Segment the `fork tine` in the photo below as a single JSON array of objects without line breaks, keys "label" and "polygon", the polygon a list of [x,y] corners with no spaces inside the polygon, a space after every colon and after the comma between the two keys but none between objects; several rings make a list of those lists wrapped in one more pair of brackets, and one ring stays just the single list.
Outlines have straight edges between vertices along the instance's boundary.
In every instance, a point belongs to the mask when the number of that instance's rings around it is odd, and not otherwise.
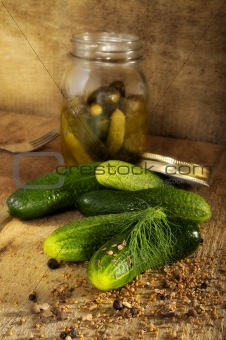
[{"label": "fork tine", "polygon": [[[43,137],[38,140],[30,141],[30,143],[32,146],[33,147],[37,147],[43,144],[44,142],[44,144],[49,141],[49,136],[45,136],[47,137]],[[51,137],[50,140],[52,139]]]},{"label": "fork tine", "polygon": [[38,142],[38,143],[44,139],[48,138],[47,139],[50,137],[51,139],[52,135],[53,137],[56,132],[57,134],[57,132],[53,130],[44,135],[39,137],[39,138],[36,139],[31,141],[31,143],[35,143]]},{"label": "fork tine", "polygon": [[24,142],[12,144],[6,144],[0,145],[0,149],[10,152],[15,153],[26,152],[31,151],[35,151],[56,138],[60,135],[58,131],[53,130],[43,136],[40,137],[35,140],[31,141]]},{"label": "fork tine", "polygon": [[30,144],[32,147],[37,149],[38,148],[48,143],[57,137],[55,136],[56,137],[46,138],[45,138],[41,140],[38,142],[30,142]]},{"label": "fork tine", "polygon": [[47,143],[47,142],[52,140],[59,136],[59,133],[57,131],[53,130],[48,133],[40,137],[35,140],[31,141],[30,143],[33,147],[37,147]]}]

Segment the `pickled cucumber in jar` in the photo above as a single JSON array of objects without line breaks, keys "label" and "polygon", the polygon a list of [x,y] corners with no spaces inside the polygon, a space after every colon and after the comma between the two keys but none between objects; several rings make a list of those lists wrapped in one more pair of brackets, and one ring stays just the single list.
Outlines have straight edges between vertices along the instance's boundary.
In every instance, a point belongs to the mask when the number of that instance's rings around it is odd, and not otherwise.
[{"label": "pickled cucumber in jar", "polygon": [[146,103],[144,99],[141,95],[129,95],[126,100],[124,108],[127,120],[126,121],[125,145],[125,147],[128,151],[138,154],[142,153],[144,146],[146,137],[145,134],[145,128],[144,128],[147,123],[147,112]]},{"label": "pickled cucumber in jar", "polygon": [[147,114],[145,99],[140,94],[131,94],[126,97],[126,89],[124,83],[119,80],[115,80],[107,86],[102,86],[93,91],[87,98],[80,96],[71,96],[65,99],[61,115],[61,120],[62,132],[61,137],[62,151],[66,164],[74,164],[112,159],[118,159],[133,162],[138,158],[143,149],[145,137],[145,130]]}]

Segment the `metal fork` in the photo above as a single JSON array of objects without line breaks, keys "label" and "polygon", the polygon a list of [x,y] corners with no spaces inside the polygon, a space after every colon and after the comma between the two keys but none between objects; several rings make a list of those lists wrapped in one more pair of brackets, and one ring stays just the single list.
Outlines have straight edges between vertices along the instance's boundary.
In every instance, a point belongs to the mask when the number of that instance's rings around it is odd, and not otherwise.
[{"label": "metal fork", "polygon": [[17,153],[33,151],[40,149],[41,147],[45,145],[59,136],[59,132],[54,130],[52,130],[46,134],[34,140],[30,141],[13,144],[8,144],[0,145],[0,149],[13,153]]}]

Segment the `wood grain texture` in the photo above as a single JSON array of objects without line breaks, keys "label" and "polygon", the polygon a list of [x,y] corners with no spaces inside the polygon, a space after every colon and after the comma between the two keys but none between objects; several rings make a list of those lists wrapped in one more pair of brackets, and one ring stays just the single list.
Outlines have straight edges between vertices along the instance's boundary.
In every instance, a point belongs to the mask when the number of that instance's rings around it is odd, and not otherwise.
[{"label": "wood grain texture", "polygon": [[[54,339],[58,338],[61,331],[65,328],[75,324],[85,340],[94,339],[102,340],[111,336],[111,339],[128,339],[132,340],[143,339],[147,340],[156,335],[152,329],[158,329],[158,339],[170,339],[175,336],[179,339],[188,340],[192,339],[199,340],[225,339],[226,333],[226,311],[225,307],[226,281],[225,265],[226,233],[226,214],[225,210],[226,190],[226,150],[224,146],[178,139],[154,136],[150,136],[149,143],[149,151],[187,161],[209,166],[212,170],[210,187],[185,186],[186,190],[191,190],[200,194],[210,203],[212,211],[212,218],[203,224],[201,228],[204,243],[192,258],[190,264],[185,263],[178,267],[180,271],[193,269],[195,273],[193,277],[195,289],[199,290],[199,285],[204,282],[208,284],[203,293],[205,298],[197,303],[203,308],[196,318],[188,319],[186,313],[191,307],[191,299],[195,291],[191,287],[183,301],[177,294],[172,300],[155,301],[156,292],[161,291],[162,283],[166,276],[165,272],[148,272],[142,275],[141,284],[135,293],[125,290],[119,291],[110,296],[95,289],[86,280],[86,263],[76,264],[63,263],[58,270],[52,271],[48,269],[46,265],[48,258],[43,252],[42,244],[45,238],[51,231],[73,219],[78,219],[83,217],[75,210],[29,221],[22,221],[14,219],[5,224],[0,234],[0,319],[1,339],[24,340],[32,332],[36,338]],[[33,134],[43,132],[46,127],[57,127],[57,120],[47,120],[32,116],[18,115],[12,113],[4,118],[4,125],[0,125],[0,133],[2,140],[9,138],[5,126],[11,126],[10,122],[17,122],[17,128],[14,127],[14,137],[20,139],[24,135],[29,136]],[[38,303],[49,303],[52,307],[56,305],[58,300],[66,309],[67,319],[62,321],[56,321],[54,317],[45,318],[31,313],[28,296],[34,289],[38,295]],[[13,179],[13,155],[0,151],[1,167],[1,195],[0,214],[3,210],[5,205],[5,198],[16,188]],[[111,306],[116,296],[122,296],[126,302],[131,300],[135,296],[145,315],[138,317],[117,319],[117,315]],[[56,162],[49,158],[42,161],[33,159],[31,163],[27,158],[21,164],[21,179],[25,180],[54,169]],[[177,310],[180,316],[164,318],[153,315],[154,308],[161,308],[168,303],[177,303]],[[57,139],[42,151],[60,151]],[[33,128],[32,132],[27,130],[25,121],[29,122]],[[183,285],[192,278],[191,274],[187,273]],[[87,318],[90,314],[95,321],[93,325]],[[103,321],[101,328],[94,327]],[[168,294],[173,294],[173,290],[168,289]],[[194,281],[198,275],[199,281]],[[152,289],[153,281],[156,285]],[[214,310],[216,306],[216,316]],[[20,116],[21,120],[16,119]]]},{"label": "wood grain texture", "polygon": [[[37,157],[35,152],[34,156],[28,157],[22,157],[15,162],[15,157],[11,154],[5,151],[2,151],[0,157],[0,205],[1,209],[0,214],[0,230],[9,218],[6,209],[2,208],[5,204],[8,194],[16,189],[16,185],[14,179],[15,167],[19,166],[18,177],[19,182],[23,183],[26,181],[51,170],[58,164],[58,160],[54,157],[48,157],[48,162],[46,161],[46,157]],[[0,116],[1,123],[0,128],[0,145],[6,143],[13,143],[22,142],[35,139],[46,133],[51,129],[55,129],[59,131],[59,119],[50,119],[40,116],[39,117],[35,116],[1,111]],[[59,143],[59,139],[57,139],[48,144],[48,152],[54,152],[60,148]],[[38,151],[45,153],[46,149],[45,148]],[[32,169],[30,166],[31,162],[33,164]],[[40,168],[44,171],[40,173]]]},{"label": "wood grain texture", "polygon": [[148,82],[150,94],[150,115],[149,126],[151,134],[189,139],[226,145],[226,117],[225,113],[226,99],[226,37],[225,33],[226,25],[226,6],[223,0],[210,1],[202,0],[197,1],[193,0],[156,1],[144,0],[119,1],[89,0],[78,1],[68,0],[37,1],[33,0],[23,1],[18,7],[18,2],[13,0],[4,0],[0,7],[1,30],[0,73],[1,80],[0,89],[0,109],[35,115],[58,117],[60,112],[61,98],[60,87],[62,75],[68,64],[66,55],[70,48],[69,40],[72,34],[87,31],[104,31],[129,32],[137,34],[144,42],[144,58],[143,67]]}]

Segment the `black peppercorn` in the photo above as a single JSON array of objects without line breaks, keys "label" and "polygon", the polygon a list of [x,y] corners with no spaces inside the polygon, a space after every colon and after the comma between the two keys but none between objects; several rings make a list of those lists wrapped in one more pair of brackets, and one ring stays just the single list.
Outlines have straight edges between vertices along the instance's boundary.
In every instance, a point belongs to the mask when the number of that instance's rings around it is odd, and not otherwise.
[{"label": "black peppercorn", "polygon": [[208,286],[206,282],[203,282],[200,287],[202,289],[206,289]]},{"label": "black peppercorn", "polygon": [[137,309],[134,307],[133,306],[130,310],[130,312],[133,317],[137,315]]},{"label": "black peppercorn", "polygon": [[170,288],[170,286],[168,282],[167,281],[163,281],[163,288],[167,288],[165,289]]},{"label": "black peppercorn", "polygon": [[52,258],[48,260],[47,265],[50,269],[55,269],[59,268],[59,264],[58,261],[53,258]]},{"label": "black peppercorn", "polygon": [[61,332],[60,334],[60,338],[63,339],[65,339],[67,336],[68,335],[67,332]]},{"label": "black peppercorn", "polygon": [[29,294],[28,299],[31,301],[36,301],[36,297],[37,299],[36,293],[32,292],[34,293]]},{"label": "black peppercorn", "polygon": [[77,338],[77,331],[73,328],[71,328],[69,334],[71,338]]},{"label": "black peppercorn", "polygon": [[159,296],[160,300],[165,300],[165,295],[161,294]]},{"label": "black peppercorn", "polygon": [[113,308],[116,310],[122,310],[124,307],[121,301],[116,299],[113,303]]}]

